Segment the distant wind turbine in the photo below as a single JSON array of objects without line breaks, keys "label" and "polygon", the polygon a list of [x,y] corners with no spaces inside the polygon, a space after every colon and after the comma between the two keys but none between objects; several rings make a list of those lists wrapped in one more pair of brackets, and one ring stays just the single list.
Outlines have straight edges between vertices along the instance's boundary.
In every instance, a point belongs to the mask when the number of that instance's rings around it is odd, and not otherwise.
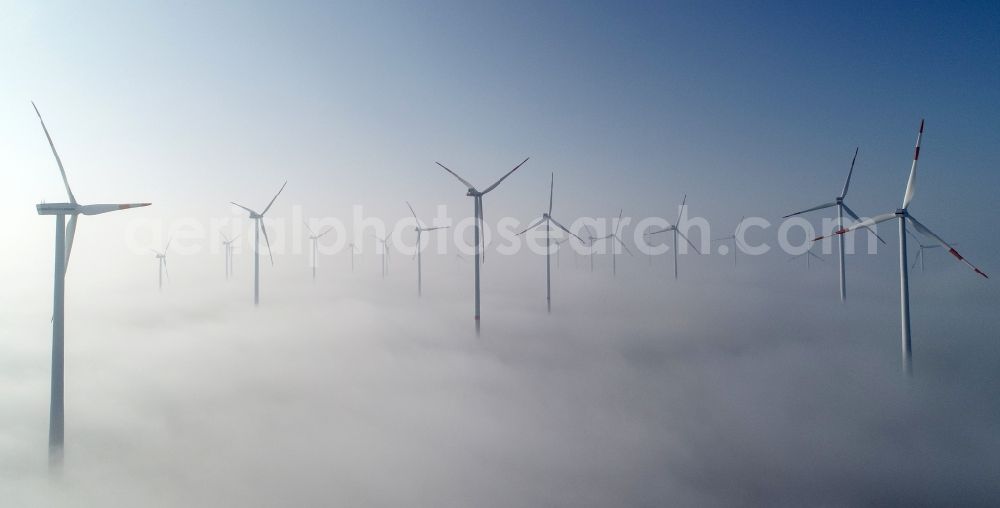
[{"label": "distant wind turbine", "polygon": [[287,180],[272,199],[263,212],[259,213],[249,208],[234,202],[232,204],[241,208],[248,212],[250,219],[255,220],[254,241],[254,305],[259,305],[259,244],[260,234],[263,233],[268,250],[270,261],[273,266],[273,255],[270,248],[269,241],[265,226],[263,222],[263,218],[287,184]]},{"label": "distant wind turbine", "polygon": [[631,256],[633,255],[621,238],[618,236],[622,225],[622,220],[621,220],[623,211],[621,209],[614,232],[608,235],[595,239],[600,240],[615,240],[611,242],[611,250],[613,270],[613,277],[616,276],[616,242]]},{"label": "distant wind turbine", "polygon": [[352,274],[355,270],[355,255],[357,252],[357,247],[355,243],[351,242],[349,244],[351,260],[351,266]]},{"label": "distant wind turbine", "polygon": [[[837,228],[844,228],[844,218],[843,216],[845,212],[849,215],[856,221],[861,220],[857,214],[847,206],[844,200],[846,198],[858,153],[859,148],[856,149],[845,184],[841,193],[833,202],[826,203],[784,216],[783,219],[813,211],[836,206],[837,208],[838,217]],[[843,237],[838,237],[839,261],[839,277],[840,297],[841,301],[846,301],[845,249]],[[871,230],[868,230],[873,234],[884,244],[886,242]]]},{"label": "distant wind turbine", "polygon": [[823,262],[826,260],[816,254],[811,249],[801,254],[795,255],[790,257],[788,261],[793,261],[796,259],[804,257],[805,259],[805,265],[808,270],[810,267],[810,259],[813,258],[817,259]]},{"label": "distant wind turbine", "polygon": [[[899,250],[901,318],[901,344],[903,368],[907,374],[911,374],[912,360],[908,275],[907,238],[906,224],[908,222],[920,233],[931,239],[944,248],[957,259],[967,265],[984,278],[988,276],[958,253],[951,244],[946,242],[930,230],[909,213],[908,208],[915,194],[915,184],[920,147],[925,122],[921,120],[915,147],[914,155],[901,207],[892,212],[885,213],[856,223],[849,227],[842,227],[832,234],[839,235],[862,228],[868,228],[876,224],[890,220],[898,220]],[[820,236],[816,240],[824,238]]]},{"label": "distant wind turbine", "polygon": [[229,280],[232,273],[232,245],[235,240],[239,238],[239,234],[231,239],[226,236],[225,234],[220,232],[220,236],[224,247],[226,270],[226,279]]},{"label": "distant wind turbine", "polygon": [[647,233],[647,235],[653,235],[668,232],[672,232],[673,240],[673,262],[675,279],[678,279],[678,255],[679,245],[677,240],[677,236],[680,235],[694,250],[700,254],[699,250],[691,240],[687,238],[684,234],[680,232],[678,228],[679,222],[686,204],[686,193],[678,210],[677,220],[672,224],[664,228]]},{"label": "distant wind turbine", "polygon": [[[61,160],[36,105],[32,102],[60,172],[69,201],[68,203],[44,203],[36,205],[38,215],[51,215],[56,216],[55,256],[52,327],[52,349],[49,442],[49,459],[50,467],[58,467],[62,464],[64,439],[64,318],[65,276],[74,240],[78,215],[96,215],[131,208],[149,206],[150,203],[104,204],[82,205],[78,204],[71,189]],[[66,215],[70,216],[68,226],[66,222]]]},{"label": "distant wind turbine", "polygon": [[329,226],[318,234],[315,234],[307,222],[303,221],[309,233],[309,239],[311,243],[312,269],[312,278],[315,282],[316,276],[316,270],[318,262],[318,242],[320,238],[332,231],[333,227]]},{"label": "distant wind turbine", "polygon": [[721,242],[732,241],[732,248],[734,263],[734,267],[737,266],[737,253],[738,249],[737,242],[737,237],[743,222],[745,220],[745,216],[740,219],[732,235],[724,237],[717,238],[712,240],[712,242]]},{"label": "distant wind turbine", "polygon": [[[911,232],[918,244],[918,252],[910,269],[915,269],[918,263],[921,269],[921,273],[925,273],[925,261],[926,257],[925,250],[940,248],[942,246],[935,244],[930,244],[930,245],[922,243],[919,236]],[[953,243],[950,245],[955,246],[960,245],[957,243]]]},{"label": "distant wind turbine", "polygon": [[418,296],[422,296],[422,277],[421,254],[422,249],[421,238],[422,233],[425,232],[446,228],[446,226],[438,227],[424,227],[417,217],[410,203],[407,201],[406,203],[416,223],[414,229],[417,235],[416,244],[417,276],[418,288]]},{"label": "distant wind turbine", "polygon": [[589,249],[588,256],[590,264],[590,272],[593,273],[594,271],[593,249],[594,241],[598,239],[594,236],[594,232],[589,225],[584,225],[584,230],[586,231],[587,239],[587,243],[590,247]]},{"label": "distant wind turbine", "polygon": [[162,252],[151,249],[155,256],[158,262],[158,289],[162,291],[163,278],[165,271],[169,280],[169,275],[167,267],[167,263],[166,254],[169,248],[171,241],[169,238]]},{"label": "distant wind turbine", "polygon": [[473,185],[439,162],[437,164],[467,187],[467,196],[472,197],[474,201],[475,264],[475,284],[474,317],[477,334],[480,330],[480,267],[482,255],[481,240],[483,235],[482,231],[483,213],[483,196],[495,189],[498,185],[530,159],[527,158],[494,183],[482,191],[477,190]]},{"label": "distant wind turbine", "polygon": [[376,241],[382,244],[382,256],[381,262],[382,278],[384,279],[388,272],[388,261],[389,245],[391,242],[391,234],[389,234],[384,237],[380,237],[374,234],[370,235],[377,240]]},{"label": "distant wind turbine", "polygon": [[546,241],[546,296],[548,312],[551,312],[551,252],[552,254],[551,226],[554,225],[568,234],[576,238],[582,242],[583,240],[560,223],[551,216],[553,204],[554,186],[554,173],[552,173],[550,181],[550,198],[548,212],[543,212],[542,217],[519,233],[521,235],[534,228],[545,223]]}]

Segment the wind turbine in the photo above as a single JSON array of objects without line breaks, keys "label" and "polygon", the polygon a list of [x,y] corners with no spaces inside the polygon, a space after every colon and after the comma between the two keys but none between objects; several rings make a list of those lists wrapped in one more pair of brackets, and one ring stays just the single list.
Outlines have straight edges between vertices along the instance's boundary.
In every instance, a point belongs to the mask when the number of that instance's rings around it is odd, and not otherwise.
[{"label": "wind turbine", "polygon": [[311,241],[312,263],[312,278],[315,282],[316,276],[316,269],[318,262],[318,240],[325,235],[332,231],[333,227],[329,226],[324,230],[318,234],[315,234],[307,222],[303,221],[309,233],[309,240]]},{"label": "wind turbine", "polygon": [[[622,211],[621,209],[616,226],[615,231],[608,235],[595,239],[600,240],[612,239],[618,242],[627,253],[631,256],[633,255],[624,242],[620,238],[618,235],[620,231],[622,223],[621,219],[622,215]],[[615,243],[611,241],[612,245],[611,252],[612,256],[613,272],[613,277],[616,276],[616,254]]]},{"label": "wind turbine", "polygon": [[228,236],[220,232],[220,234],[224,247],[226,270],[226,279],[229,280],[232,272],[232,245],[234,241],[240,237],[237,235],[231,239],[227,237]]},{"label": "wind turbine", "polygon": [[725,237],[717,238],[712,240],[713,243],[719,241],[724,242],[730,240],[732,240],[733,245],[732,250],[733,251],[734,267],[737,265],[737,236],[740,230],[742,223],[745,219],[745,216],[740,219],[732,235]]},{"label": "wind turbine", "polygon": [[272,199],[263,212],[259,213],[249,208],[234,202],[232,204],[241,208],[249,213],[249,218],[255,221],[254,240],[254,305],[259,305],[259,244],[260,234],[263,233],[268,250],[270,261],[273,266],[273,255],[270,248],[269,241],[265,226],[263,222],[263,218],[287,184],[287,180]]},{"label": "wind turbine", "polygon": [[352,242],[348,245],[351,250],[350,255],[351,253],[351,267],[352,273],[354,272],[355,268],[355,255],[357,252],[357,247],[355,243]]},{"label": "wind turbine", "polygon": [[[915,269],[919,262],[922,274],[925,270],[925,265],[924,261],[926,257],[924,250],[940,248],[941,246],[936,244],[926,245],[921,242],[919,236],[913,235],[918,244],[918,252],[910,269]],[[950,245],[954,246],[959,245],[958,243],[953,243]]]},{"label": "wind turbine", "polygon": [[384,237],[380,237],[374,234],[370,234],[377,241],[382,244],[382,261],[381,259],[382,278],[384,279],[387,274],[388,270],[388,248],[391,241],[391,233]]},{"label": "wind turbine", "polygon": [[590,247],[588,254],[590,265],[590,272],[593,273],[594,269],[593,253],[593,249],[594,241],[598,239],[594,236],[594,232],[589,225],[584,225],[584,229],[586,230],[587,238],[587,242]]},{"label": "wind turbine", "polygon": [[519,233],[521,235],[543,223],[545,224],[546,240],[546,296],[548,313],[551,313],[551,264],[550,260],[552,251],[551,246],[552,242],[551,237],[552,224],[568,234],[576,238],[582,242],[583,240],[560,223],[551,216],[553,204],[554,186],[554,173],[552,173],[550,181],[550,198],[548,212],[543,212],[542,217]]},{"label": "wind turbine", "polygon": [[813,252],[811,248],[803,253],[789,257],[789,261],[792,261],[801,257],[805,257],[805,265],[808,270],[810,266],[810,259],[815,258],[821,261],[825,262],[825,259],[824,259]]},{"label": "wind turbine", "polygon": [[162,252],[151,249],[158,261],[158,289],[162,291],[163,276],[166,271],[168,277],[169,279],[169,273],[168,273],[166,256],[171,240],[169,238]]},{"label": "wind turbine", "polygon": [[[58,467],[62,464],[64,439],[64,330],[65,276],[74,240],[78,215],[96,215],[131,208],[149,206],[150,203],[104,204],[82,205],[78,204],[69,184],[62,162],[37,107],[32,102],[60,172],[69,201],[68,203],[44,203],[36,205],[36,210],[39,215],[53,215],[56,219],[52,329],[52,349],[49,440],[49,459],[50,467]],[[66,219],[67,215],[71,216],[67,226]]]},{"label": "wind turbine", "polygon": [[482,255],[481,248],[483,213],[483,196],[495,189],[498,185],[530,159],[527,158],[483,191],[477,190],[473,185],[439,162],[437,164],[467,187],[467,196],[472,197],[474,201],[475,264],[475,284],[474,317],[477,334],[480,330],[480,267]]},{"label": "wind turbine", "polygon": [[421,255],[422,247],[421,240],[421,236],[423,232],[446,228],[445,226],[439,227],[423,227],[408,200],[406,203],[414,218],[416,223],[414,229],[417,236],[416,248],[417,250],[416,254],[418,273],[418,296],[422,296],[422,278]]},{"label": "wind turbine", "polygon": [[673,232],[673,262],[675,279],[678,279],[678,245],[677,236],[679,235],[700,254],[699,250],[695,244],[682,233],[679,231],[678,227],[681,216],[686,205],[686,193],[682,199],[682,203],[679,208],[677,219],[674,223],[664,228],[647,233],[647,235],[652,235],[667,232]]},{"label": "wind turbine", "polygon": [[[900,278],[901,341],[902,357],[904,370],[908,375],[911,371],[912,357],[910,323],[909,294],[908,277],[907,238],[906,223],[908,222],[919,232],[943,247],[958,260],[963,262],[984,278],[989,278],[986,274],[967,260],[955,250],[953,246],[931,231],[908,212],[908,208],[914,196],[918,161],[922,136],[924,128],[924,121],[922,118],[917,138],[913,159],[901,207],[892,212],[885,213],[856,223],[849,227],[842,227],[832,234],[840,235],[861,228],[868,228],[873,225],[893,219],[898,220]],[[819,240],[825,237],[820,236],[814,240]]]},{"label": "wind turbine", "polygon": [[[857,214],[847,206],[844,200],[846,197],[858,153],[859,147],[857,147],[853,158],[851,164],[848,176],[842,191],[834,201],[826,203],[784,216],[783,219],[813,211],[827,208],[835,206],[837,207],[838,220],[837,224],[838,228],[844,228],[844,215],[845,211],[849,215],[856,221],[861,220]],[[842,302],[846,300],[845,248],[844,243],[844,238],[838,238],[839,264],[839,275],[840,297]],[[873,235],[884,244],[884,240],[872,231],[870,230]]]}]

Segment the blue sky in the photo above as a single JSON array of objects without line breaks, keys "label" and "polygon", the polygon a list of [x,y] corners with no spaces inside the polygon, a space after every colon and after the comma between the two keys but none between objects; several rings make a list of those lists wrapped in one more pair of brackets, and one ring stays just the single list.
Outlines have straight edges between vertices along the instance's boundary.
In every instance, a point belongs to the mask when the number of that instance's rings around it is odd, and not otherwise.
[{"label": "blue sky", "polygon": [[[862,147],[849,202],[861,215],[889,211],[900,202],[919,118],[928,120],[914,213],[990,273],[1000,243],[987,232],[998,216],[994,206],[1000,162],[1000,41],[995,4],[848,5],[552,2],[540,3],[378,3],[202,4],[13,2],[6,7],[0,62],[12,72],[2,85],[4,160],[15,180],[3,202],[16,235],[31,242],[30,251],[49,252],[50,233],[34,214],[34,203],[62,199],[58,176],[27,101],[38,101],[82,201],[154,201],[135,216],[161,221],[164,232],[178,221],[234,217],[229,201],[264,203],[285,178],[291,182],[273,216],[289,217],[288,205],[300,205],[307,216],[347,217],[356,203],[372,215],[394,220],[406,216],[405,199],[426,215],[443,203],[460,219],[472,210],[460,187],[432,163],[438,159],[479,185],[487,184],[527,155],[533,159],[486,204],[489,215],[528,221],[543,208],[549,171],[556,173],[556,217],[611,216],[623,207],[627,216],[672,216],[682,195],[688,193],[691,212],[727,232],[743,214],[775,219],[794,210],[831,199],[840,190],[854,146]],[[88,231],[104,231],[103,241],[85,233],[80,241],[107,242],[129,217],[87,221]],[[891,276],[892,255],[874,273]],[[39,255],[36,272],[49,270]]]},{"label": "blue sky", "polygon": [[636,183],[649,182],[666,190],[678,186],[702,191],[703,200],[743,189],[764,192],[761,180],[771,180],[778,193],[813,183],[802,174],[838,180],[854,145],[862,145],[862,167],[876,188],[889,183],[894,193],[905,176],[908,146],[921,116],[928,117],[927,178],[936,178],[932,161],[947,166],[967,193],[1000,162],[989,140],[996,140],[1000,82],[996,5],[832,6],[727,4],[483,3],[440,3],[429,6],[408,3],[159,5],[126,2],[93,6],[41,3],[13,5],[4,66],[17,71],[5,86],[7,117],[33,97],[57,122],[77,122],[109,136],[123,162],[167,163],[176,175],[238,175],[238,167],[285,167],[292,176],[363,164],[366,172],[400,178],[400,172],[432,172],[429,161],[446,158],[461,166],[484,164],[485,178],[529,154],[544,168],[604,187],[621,197],[635,195]]}]

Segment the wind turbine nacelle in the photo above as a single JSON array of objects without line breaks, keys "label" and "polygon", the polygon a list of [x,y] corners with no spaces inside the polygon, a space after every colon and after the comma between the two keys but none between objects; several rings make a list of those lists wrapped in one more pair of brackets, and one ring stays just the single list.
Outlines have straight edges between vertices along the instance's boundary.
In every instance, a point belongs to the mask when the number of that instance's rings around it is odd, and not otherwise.
[{"label": "wind turbine nacelle", "polygon": [[44,203],[36,205],[37,213],[40,215],[64,215],[78,213],[78,205],[73,203]]}]

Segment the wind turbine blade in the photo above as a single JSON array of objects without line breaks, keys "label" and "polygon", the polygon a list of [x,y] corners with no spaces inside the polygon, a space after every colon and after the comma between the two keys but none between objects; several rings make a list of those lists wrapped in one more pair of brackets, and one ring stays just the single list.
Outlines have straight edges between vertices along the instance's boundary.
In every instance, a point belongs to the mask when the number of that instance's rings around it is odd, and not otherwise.
[{"label": "wind turbine blade", "polygon": [[612,236],[617,236],[620,231],[622,223],[621,219],[622,217],[623,210],[621,208],[619,214],[618,219],[615,230]]},{"label": "wind turbine blade", "polygon": [[920,149],[920,145],[924,128],[924,121],[922,118],[915,146],[914,156],[903,200],[902,208],[906,209],[914,196],[916,181],[916,175]]},{"label": "wind turbine blade", "polygon": [[220,231],[219,233],[223,243],[228,243],[229,241],[229,240],[225,234]]},{"label": "wind turbine blade", "polygon": [[682,237],[698,254],[702,254],[700,250],[691,240],[678,229],[677,231],[678,235]]},{"label": "wind turbine blade", "polygon": [[169,273],[167,259],[165,255],[164,257],[160,258],[161,261],[163,265],[165,275],[166,275],[168,279],[170,278]]},{"label": "wind turbine blade", "polygon": [[810,250],[811,251],[807,251],[807,254],[814,258],[818,259],[821,261],[825,262],[825,259],[822,257],[814,253]]},{"label": "wind turbine blade", "polygon": [[441,229],[446,229],[449,227],[447,226],[438,226],[440,227],[421,228],[421,230],[425,232],[430,231]]},{"label": "wind turbine blade", "polygon": [[76,231],[78,215],[74,213],[70,218],[66,228],[66,239],[65,256],[64,273],[68,266]]},{"label": "wind turbine blade", "polygon": [[549,204],[548,213],[550,216],[552,213],[553,205],[554,183],[554,173],[555,172],[551,173],[550,184],[550,200]]},{"label": "wind turbine blade", "polygon": [[851,164],[848,176],[840,198],[842,199],[846,197],[854,168],[859,149],[859,147],[857,147],[853,158]]},{"label": "wind turbine blade", "polygon": [[543,216],[520,232],[515,235],[517,236],[521,235],[534,228],[541,224],[545,219]]},{"label": "wind turbine blade", "polygon": [[86,215],[96,215],[125,209],[149,206],[152,203],[130,203],[126,204],[104,204],[84,205],[79,207],[79,213]]},{"label": "wind turbine blade", "polygon": [[248,212],[252,215],[259,215],[258,213],[253,210],[249,208],[234,202],[231,202],[231,204],[243,209]]},{"label": "wind turbine blade", "polygon": [[272,254],[266,229],[264,222],[261,217],[258,221],[266,243],[270,260],[273,266],[273,254]]},{"label": "wind turbine blade", "polygon": [[924,250],[921,246],[921,248],[918,248],[918,252],[914,259],[914,261],[911,267],[911,270],[915,268],[918,264],[921,256],[922,256]]},{"label": "wind turbine blade", "polygon": [[315,234],[311,228],[307,221],[303,220],[303,223],[307,229],[310,235],[316,236],[315,235]]},{"label": "wind turbine blade", "polygon": [[786,215],[782,217],[783,219],[813,211],[823,209],[834,206],[838,203],[835,201],[833,202],[826,203],[819,205],[800,211],[790,214]]},{"label": "wind turbine blade", "polygon": [[678,210],[678,215],[676,220],[673,225],[675,226],[678,224],[685,206],[686,204],[686,194],[684,194],[681,205],[680,206]]},{"label": "wind turbine blade", "polygon": [[573,233],[567,228],[550,216],[549,219],[551,222],[571,236],[577,238],[582,244],[583,240],[579,236]]},{"label": "wind turbine blade", "polygon": [[970,267],[977,273],[985,278],[989,278],[986,274],[967,260],[956,251],[953,246],[944,241],[943,239],[931,231],[914,217],[907,215],[907,218],[911,223],[919,232],[932,239],[948,250],[950,254]]},{"label": "wind turbine blade", "polygon": [[418,227],[420,223],[419,220],[416,215],[414,210],[411,205],[408,201],[405,202],[411,212],[411,214],[414,218],[418,225]]},{"label": "wind turbine blade", "polygon": [[813,240],[816,241],[836,235],[840,235],[848,232],[863,228],[869,229],[873,225],[898,217],[895,212],[891,212],[879,215],[854,224],[848,227],[843,227],[827,235],[818,236]]},{"label": "wind turbine blade", "polygon": [[[841,203],[843,208],[848,214],[850,216],[856,221],[861,221],[860,217],[844,203]],[[877,234],[874,230],[869,227],[866,227],[867,230],[878,239],[881,243],[886,244],[886,241]]]},{"label": "wind turbine blade", "polygon": [[493,184],[485,189],[482,193],[484,195],[488,193],[497,187],[497,186],[530,159],[526,157],[526,159],[516,166],[497,181]]},{"label": "wind turbine blade", "polygon": [[675,226],[668,226],[668,227],[652,231],[646,233],[647,237],[649,235],[659,234],[661,233],[673,231],[674,228],[675,230]]},{"label": "wind turbine blade", "polygon": [[733,238],[735,239],[739,232],[743,222],[745,220],[745,216],[743,216],[738,223],[736,228],[734,231]]},{"label": "wind turbine blade", "polygon": [[60,158],[57,152],[51,137],[37,107],[32,100],[32,105],[35,110],[40,122],[53,154],[57,162],[65,188],[71,203],[76,204],[77,202],[68,182],[67,176]]},{"label": "wind turbine blade", "polygon": [[627,246],[619,237],[615,236],[613,236],[614,240],[616,240],[622,247],[625,251],[627,253],[631,256],[634,256]]},{"label": "wind turbine blade", "polygon": [[[715,242],[733,240],[735,239],[735,236],[728,236],[726,237],[722,237],[716,238],[711,240],[711,242]],[[678,233],[680,233],[679,230]]]},{"label": "wind turbine blade", "polygon": [[317,235],[316,236],[317,239],[327,234],[333,230],[333,226],[328,226],[327,228]]},{"label": "wind turbine blade", "polygon": [[456,173],[445,166],[439,162],[434,162],[456,178],[465,185],[471,190],[475,190],[474,186],[466,180],[461,177]]},{"label": "wind turbine blade", "polygon": [[169,249],[170,244],[172,241],[172,237],[169,237],[167,242],[164,248],[164,256]]},{"label": "wind turbine blade", "polygon": [[261,214],[262,215],[266,214],[267,212],[271,207],[277,198],[283,190],[287,184],[286,180],[279,190],[272,199],[268,205]]}]

